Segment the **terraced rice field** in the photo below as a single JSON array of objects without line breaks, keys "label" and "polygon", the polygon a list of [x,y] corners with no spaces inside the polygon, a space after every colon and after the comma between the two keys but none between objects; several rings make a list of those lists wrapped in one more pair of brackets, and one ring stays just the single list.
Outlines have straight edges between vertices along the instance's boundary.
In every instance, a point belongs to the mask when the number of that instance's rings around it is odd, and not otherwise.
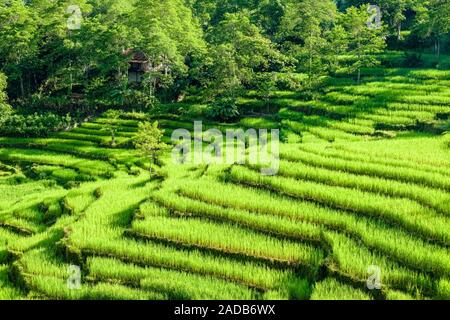
[{"label": "terraced rice field", "polygon": [[[446,71],[391,69],[380,74],[379,70],[368,70],[363,84],[359,87],[346,78],[333,79],[315,101],[303,101],[294,93],[279,93],[272,106],[277,114],[247,117],[233,127],[282,128],[279,175],[273,177],[261,176],[256,165],[211,165],[173,164],[168,153],[160,157],[156,176],[148,173],[149,164],[128,142],[137,130],[138,120],[118,119],[117,148],[108,146],[110,138],[104,128],[106,119],[100,117],[69,132],[58,133],[47,139],[0,138],[0,299],[383,299],[450,299],[450,136],[444,134],[450,113],[450,73]],[[166,141],[175,128],[193,128],[193,119],[162,120],[159,125],[166,130]],[[368,290],[369,266],[377,266],[381,273],[382,290]],[[74,290],[67,285],[70,264],[81,268],[81,288]],[[243,99],[242,109],[255,112],[255,97]]]}]

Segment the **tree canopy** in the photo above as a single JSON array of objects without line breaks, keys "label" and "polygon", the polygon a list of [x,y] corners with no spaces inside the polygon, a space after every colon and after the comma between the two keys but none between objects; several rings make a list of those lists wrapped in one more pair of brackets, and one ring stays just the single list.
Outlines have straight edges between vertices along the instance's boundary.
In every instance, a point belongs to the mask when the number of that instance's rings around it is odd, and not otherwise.
[{"label": "tree canopy", "polygon": [[[0,70],[8,79],[6,90],[11,104],[33,113],[42,106],[63,114],[74,109],[94,111],[103,106],[122,108],[141,106],[150,107],[157,101],[176,101],[194,87],[208,90],[207,98],[234,95],[242,88],[258,89],[260,79],[267,79],[278,73],[305,73],[311,87],[323,76],[334,73],[341,68],[346,68],[352,73],[364,67],[375,65],[386,40],[396,42],[395,46],[420,43],[426,46],[429,42],[436,54],[438,67],[441,51],[446,50],[449,37],[450,2],[443,0],[338,0],[220,0],[64,0],[46,1],[0,0]],[[369,4],[379,5],[383,27],[378,29],[368,28],[366,22],[370,17]],[[130,81],[130,67],[137,52],[144,58],[138,68],[145,68],[138,81]],[[356,57],[346,65],[340,57],[345,53]]]}]

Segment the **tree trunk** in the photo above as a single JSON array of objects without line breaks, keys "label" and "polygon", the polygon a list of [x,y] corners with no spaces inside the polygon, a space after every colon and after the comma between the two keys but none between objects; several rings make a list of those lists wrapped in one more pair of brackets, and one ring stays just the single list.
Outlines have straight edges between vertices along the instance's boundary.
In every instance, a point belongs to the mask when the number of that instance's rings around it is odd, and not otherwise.
[{"label": "tree trunk", "polygon": [[116,146],[116,140],[115,133],[113,130],[111,133],[112,137],[111,146],[114,147]]},{"label": "tree trunk", "polygon": [[72,66],[72,62],[70,59],[69,66],[70,70],[69,77],[69,85],[68,92],[69,90],[69,95],[72,95],[73,89],[73,81]]},{"label": "tree trunk", "polygon": [[358,54],[357,52],[358,64],[359,64],[358,69],[357,84],[359,85],[361,82],[361,55],[362,57],[361,50],[361,43],[359,39],[358,41],[358,47],[357,45]]},{"label": "tree trunk", "polygon": [[309,76],[309,84],[311,90],[312,88],[312,57],[310,57],[310,61]]},{"label": "tree trunk", "polygon": [[310,44],[309,61],[309,81],[310,89],[312,89],[312,66],[313,62],[312,51],[313,44],[312,43],[313,36],[313,32],[311,29],[311,32],[310,37],[311,35]]},{"label": "tree trunk", "polygon": [[153,152],[150,156],[150,162],[149,171],[151,175],[153,173],[152,166],[155,162],[155,155]]},{"label": "tree trunk", "polygon": [[20,75],[19,80],[20,78],[20,83],[21,95],[23,99],[25,95],[24,84],[24,83],[22,75]]},{"label": "tree trunk", "polygon": [[401,33],[402,29],[402,24],[400,23],[398,24],[397,33],[397,37],[398,41],[401,41],[402,39]]},{"label": "tree trunk", "polygon": [[439,37],[438,36],[437,43],[437,63],[439,67],[440,64],[440,52],[441,42]]}]

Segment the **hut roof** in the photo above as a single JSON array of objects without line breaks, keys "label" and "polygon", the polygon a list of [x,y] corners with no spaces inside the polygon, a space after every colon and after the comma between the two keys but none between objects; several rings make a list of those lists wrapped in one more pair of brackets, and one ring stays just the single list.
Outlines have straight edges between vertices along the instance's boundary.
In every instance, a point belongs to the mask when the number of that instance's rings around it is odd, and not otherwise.
[{"label": "hut roof", "polygon": [[131,55],[131,61],[129,62],[136,63],[144,63],[149,62],[149,58],[148,57],[144,52],[138,50],[130,49],[126,49],[128,50],[124,50],[123,54],[126,55]]}]

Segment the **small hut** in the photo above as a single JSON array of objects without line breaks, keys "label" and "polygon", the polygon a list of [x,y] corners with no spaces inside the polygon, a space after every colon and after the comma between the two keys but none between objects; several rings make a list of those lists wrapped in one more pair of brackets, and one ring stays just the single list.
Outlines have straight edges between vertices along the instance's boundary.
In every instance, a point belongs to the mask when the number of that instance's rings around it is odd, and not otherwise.
[{"label": "small hut", "polygon": [[150,65],[149,59],[145,53],[141,51],[137,51],[130,49],[124,51],[124,55],[131,55],[129,70],[128,71],[128,79],[129,83],[138,83],[142,82],[143,75],[151,70]]},{"label": "small hut", "polygon": [[[128,79],[129,83],[133,84],[140,84],[143,80],[143,76],[147,73],[151,72],[160,73],[166,75],[170,74],[171,68],[167,62],[163,62],[157,63],[149,58],[148,55],[141,51],[132,49],[123,50],[123,54],[131,57],[129,64],[128,75]],[[168,60],[166,56],[162,56],[159,60],[164,61]],[[158,82],[157,78],[155,81]]]}]

